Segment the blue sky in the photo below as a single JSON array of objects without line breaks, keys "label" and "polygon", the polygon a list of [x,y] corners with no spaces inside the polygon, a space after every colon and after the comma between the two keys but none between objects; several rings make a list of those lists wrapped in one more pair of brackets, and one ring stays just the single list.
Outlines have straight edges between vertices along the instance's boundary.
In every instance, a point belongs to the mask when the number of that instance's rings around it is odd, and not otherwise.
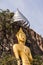
[{"label": "blue sky", "polygon": [[11,11],[15,12],[17,8],[20,10],[29,21],[30,23],[30,27],[38,33],[43,36],[43,0],[0,0],[0,8],[6,10],[6,9],[10,9]]}]

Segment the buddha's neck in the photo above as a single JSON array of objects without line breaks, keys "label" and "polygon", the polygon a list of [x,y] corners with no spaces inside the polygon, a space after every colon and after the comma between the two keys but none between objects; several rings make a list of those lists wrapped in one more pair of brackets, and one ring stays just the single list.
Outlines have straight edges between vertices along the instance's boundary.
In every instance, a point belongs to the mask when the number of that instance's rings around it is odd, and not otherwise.
[{"label": "buddha's neck", "polygon": [[24,45],[25,45],[25,42],[19,41],[18,42],[19,44]]}]

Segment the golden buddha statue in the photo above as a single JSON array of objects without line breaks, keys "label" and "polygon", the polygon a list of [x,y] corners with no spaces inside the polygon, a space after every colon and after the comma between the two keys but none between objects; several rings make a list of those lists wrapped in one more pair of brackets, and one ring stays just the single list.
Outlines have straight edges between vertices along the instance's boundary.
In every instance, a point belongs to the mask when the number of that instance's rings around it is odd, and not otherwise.
[{"label": "golden buddha statue", "polygon": [[33,60],[31,53],[30,48],[29,49],[26,45],[25,47],[26,38],[26,35],[23,30],[24,29],[20,28],[16,35],[16,36],[18,40],[18,44],[14,44],[13,47],[13,51],[16,58],[17,60],[18,58],[17,64],[20,65],[21,65],[20,61],[20,57],[22,61],[22,65],[31,65],[31,63]]}]

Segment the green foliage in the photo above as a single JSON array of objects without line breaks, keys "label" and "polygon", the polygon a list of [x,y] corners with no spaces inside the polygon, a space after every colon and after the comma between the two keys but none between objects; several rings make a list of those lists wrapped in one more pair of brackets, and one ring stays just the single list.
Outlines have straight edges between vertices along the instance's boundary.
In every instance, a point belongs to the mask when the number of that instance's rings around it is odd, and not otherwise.
[{"label": "green foliage", "polygon": [[43,65],[43,58],[42,60],[43,56],[36,55],[38,56],[35,56],[33,61],[32,64],[35,65]]},{"label": "green foliage", "polygon": [[[14,56],[10,54],[5,54],[3,51],[2,58],[0,58],[0,65],[17,65],[17,61]],[[43,59],[42,58],[43,56],[35,56],[33,61],[32,64],[33,65],[43,65]]]},{"label": "green foliage", "polygon": [[17,61],[16,61],[15,57],[9,54],[6,55],[4,52],[1,59],[0,57],[0,65],[17,65]]}]

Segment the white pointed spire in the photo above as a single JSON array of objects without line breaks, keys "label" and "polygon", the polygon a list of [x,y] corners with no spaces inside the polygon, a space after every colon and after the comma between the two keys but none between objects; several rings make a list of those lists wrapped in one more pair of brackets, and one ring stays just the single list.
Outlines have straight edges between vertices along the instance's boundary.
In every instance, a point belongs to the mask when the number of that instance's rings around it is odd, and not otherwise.
[{"label": "white pointed spire", "polygon": [[[14,22],[16,22],[20,21],[23,25],[27,25],[28,27],[30,25],[29,22],[25,16],[17,9],[17,11],[15,13],[13,19],[14,17]],[[13,22],[12,21],[12,23],[13,23]]]}]

